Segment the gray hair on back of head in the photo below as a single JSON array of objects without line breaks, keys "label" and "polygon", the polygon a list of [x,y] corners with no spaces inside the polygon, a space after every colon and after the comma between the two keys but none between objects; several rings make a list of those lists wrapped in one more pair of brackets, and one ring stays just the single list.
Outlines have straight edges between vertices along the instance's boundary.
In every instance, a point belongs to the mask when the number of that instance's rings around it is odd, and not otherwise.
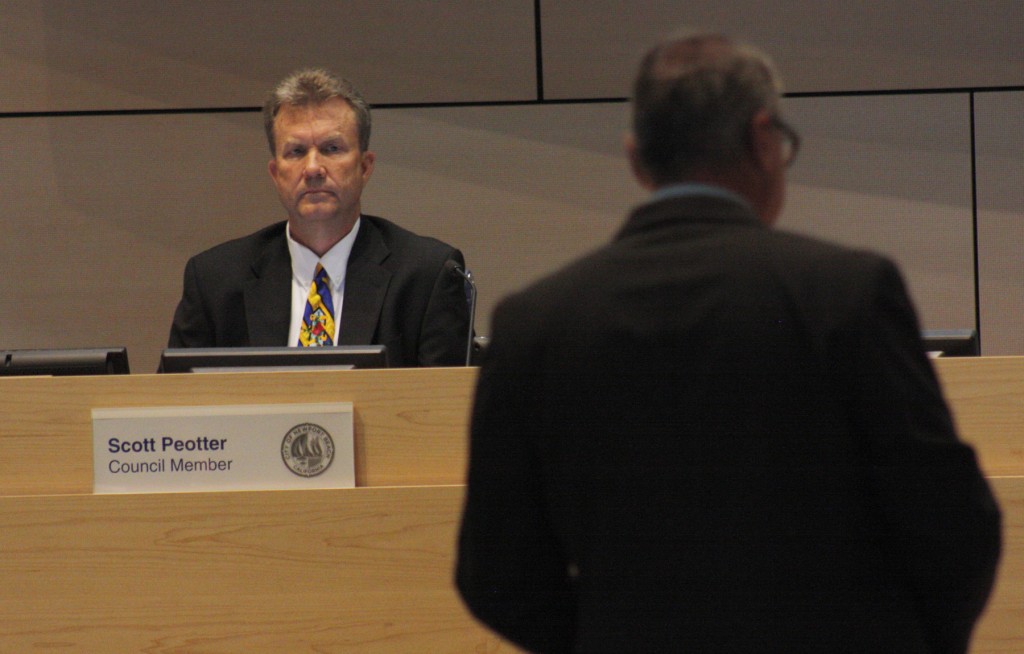
[{"label": "gray hair on back of head", "polygon": [[733,41],[724,35],[683,32],[671,35],[654,46],[643,58],[634,84],[632,125],[639,162],[656,183],[663,184],[679,181],[692,171],[700,169],[721,170],[737,164],[750,152],[750,121],[758,111],[764,109],[773,115],[777,115],[781,85],[770,58],[753,47]]}]

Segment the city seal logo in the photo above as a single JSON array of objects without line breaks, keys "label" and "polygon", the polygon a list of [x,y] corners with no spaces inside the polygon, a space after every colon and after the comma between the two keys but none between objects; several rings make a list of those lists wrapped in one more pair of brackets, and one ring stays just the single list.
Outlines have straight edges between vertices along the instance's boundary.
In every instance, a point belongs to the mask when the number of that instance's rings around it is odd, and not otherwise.
[{"label": "city seal logo", "polygon": [[303,423],[289,430],[282,441],[281,452],[284,463],[290,471],[299,476],[306,477],[314,477],[324,472],[332,463],[335,451],[333,441],[329,433],[318,425],[310,423]]}]

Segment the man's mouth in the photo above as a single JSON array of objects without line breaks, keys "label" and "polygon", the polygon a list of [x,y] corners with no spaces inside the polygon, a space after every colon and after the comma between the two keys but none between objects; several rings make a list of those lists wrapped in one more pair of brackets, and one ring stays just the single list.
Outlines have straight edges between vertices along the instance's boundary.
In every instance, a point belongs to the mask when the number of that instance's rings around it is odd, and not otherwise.
[{"label": "man's mouth", "polygon": [[333,195],[330,191],[323,189],[315,189],[302,192],[302,197],[328,195]]}]

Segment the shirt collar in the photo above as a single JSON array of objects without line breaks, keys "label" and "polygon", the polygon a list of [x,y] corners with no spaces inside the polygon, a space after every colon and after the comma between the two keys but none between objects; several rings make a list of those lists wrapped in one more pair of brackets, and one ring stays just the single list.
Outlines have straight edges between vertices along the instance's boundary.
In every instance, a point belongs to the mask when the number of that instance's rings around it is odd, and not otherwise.
[{"label": "shirt collar", "polygon": [[708,184],[692,182],[669,184],[656,189],[649,198],[650,203],[673,198],[703,196],[716,197],[736,202],[753,211],[753,209],[748,201],[737,193],[722,187]]},{"label": "shirt collar", "polygon": [[344,283],[348,259],[361,223],[361,218],[357,218],[356,222],[348,234],[323,255],[319,257],[312,251],[292,238],[289,224],[286,228],[286,235],[288,248],[291,259],[293,276],[305,287],[312,283],[313,276],[317,263],[321,264],[327,272],[333,287],[337,290],[341,288]]}]

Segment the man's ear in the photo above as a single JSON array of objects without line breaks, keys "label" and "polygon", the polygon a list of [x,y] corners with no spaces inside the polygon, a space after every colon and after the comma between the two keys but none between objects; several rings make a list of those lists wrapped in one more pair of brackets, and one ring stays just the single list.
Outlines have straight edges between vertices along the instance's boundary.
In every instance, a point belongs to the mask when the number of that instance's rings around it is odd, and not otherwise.
[{"label": "man's ear", "polygon": [[655,189],[655,183],[641,162],[635,137],[633,133],[628,133],[624,138],[624,146],[629,162],[632,173],[642,187],[650,191]]},{"label": "man's ear", "polygon": [[779,163],[779,153],[778,138],[774,131],[771,114],[765,109],[761,109],[753,116],[748,127],[750,138],[752,160],[759,170],[770,171],[777,167]]},{"label": "man's ear", "polygon": [[374,169],[375,161],[375,154],[371,151],[365,151],[360,156],[362,171],[362,180],[364,184],[368,181]]},{"label": "man's ear", "polygon": [[268,171],[272,179],[276,182],[277,178],[278,169],[276,161],[276,158],[270,158],[268,165]]}]

